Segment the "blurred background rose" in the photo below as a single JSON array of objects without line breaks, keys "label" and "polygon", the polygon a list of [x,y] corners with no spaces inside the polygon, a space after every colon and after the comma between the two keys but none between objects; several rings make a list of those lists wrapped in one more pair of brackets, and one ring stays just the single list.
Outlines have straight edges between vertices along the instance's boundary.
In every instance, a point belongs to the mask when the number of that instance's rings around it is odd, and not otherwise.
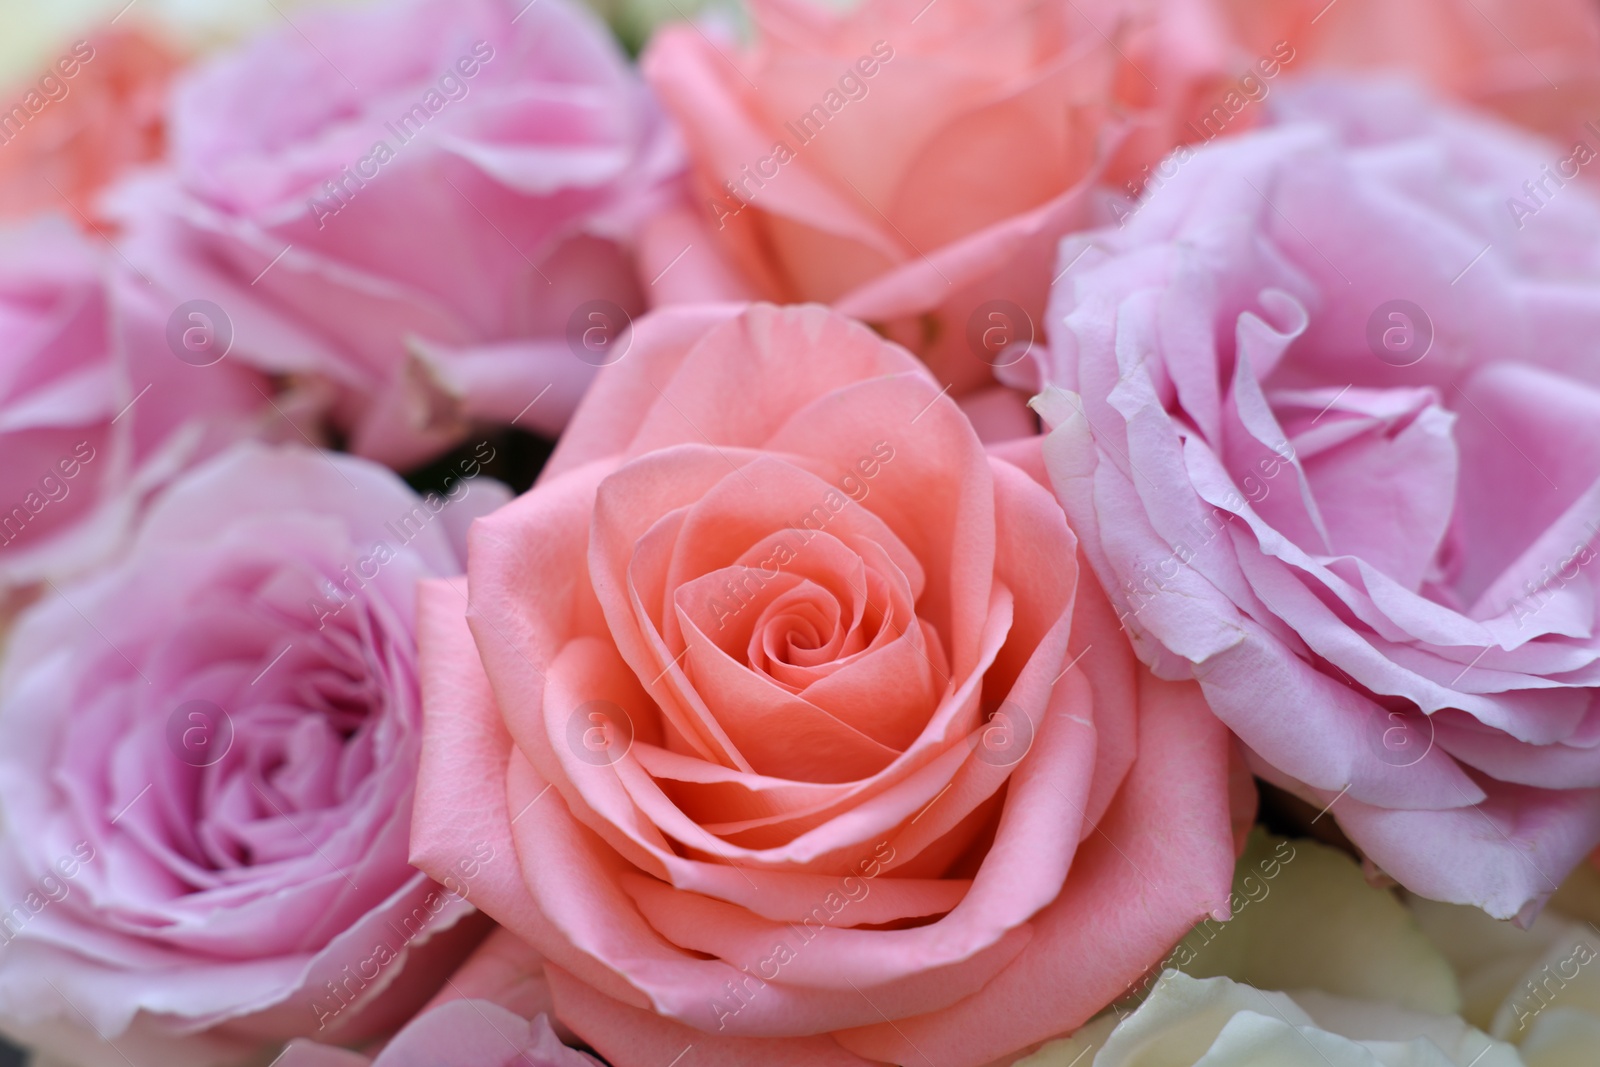
[{"label": "blurred background rose", "polygon": [[567,0],[398,0],[359,10],[309,14],[184,73],[168,111],[170,150],[162,166],[133,177],[107,194],[107,208],[124,228],[121,250],[163,289],[182,298],[211,300],[226,310],[237,333],[236,358],[267,370],[316,382],[331,393],[327,420],[351,451],[405,470],[461,442],[473,424],[517,424],[554,436],[602,363],[576,344],[591,335],[595,313],[613,334],[644,307],[646,282],[637,276],[629,248],[639,219],[679,167],[675,142],[623,53],[593,13]]},{"label": "blurred background rose", "polygon": [[[1256,61],[1185,8],[1158,20],[1129,0],[1033,3],[1016,0],[872,0],[854,5],[758,0],[749,5],[754,29],[745,41],[711,27],[664,26],[641,57],[646,75],[681,128],[693,161],[693,184],[683,203],[658,218],[644,240],[648,269],[666,300],[745,299],[825,302],[874,325],[921,357],[958,397],[993,386],[992,365],[1002,353],[975,346],[968,327],[989,325],[984,305],[1000,299],[1016,310],[1003,323],[1020,336],[1024,314],[1040,325],[1057,240],[1096,221],[1090,187],[1107,176],[1119,186],[1197,133],[1188,127]],[[992,438],[1032,431],[1033,422],[1017,400],[1008,418],[978,423]],[[1236,130],[1253,124],[1253,111],[1231,121]],[[1269,57],[1273,77],[1283,64]]]}]

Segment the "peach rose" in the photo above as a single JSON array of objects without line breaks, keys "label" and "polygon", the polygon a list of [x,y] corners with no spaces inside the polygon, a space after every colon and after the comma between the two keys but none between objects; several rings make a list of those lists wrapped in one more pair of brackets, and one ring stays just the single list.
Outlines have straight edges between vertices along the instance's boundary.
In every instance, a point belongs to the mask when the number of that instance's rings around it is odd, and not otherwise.
[{"label": "peach rose", "polygon": [[[1176,145],[1202,135],[1186,124],[1217,102],[1258,57],[1237,55],[1216,14],[1198,0],[1157,4],[1120,0],[869,0],[845,15],[802,0],[752,0],[757,44],[742,50],[686,24],[662,28],[643,57],[644,72],[682,128],[695,165],[690,201],[657,220],[648,255],[669,298],[822,301],[883,329],[922,357],[959,395],[992,382],[991,366],[1021,358],[1006,345],[1026,341],[1041,318],[1058,240],[1095,220],[1089,191],[1098,179],[1132,180]],[[1230,129],[1245,129],[1258,117],[1252,107]],[[1268,56],[1273,77],[1284,68]]]},{"label": "peach rose", "polygon": [[1337,0],[1216,0],[1233,34],[1257,49],[1281,38],[1290,41],[1301,54],[1297,70],[1325,69],[1397,72],[1450,95],[1567,142],[1568,137],[1584,137],[1594,144],[1594,135],[1583,132],[1585,121],[1600,120],[1600,4],[1585,0]]},{"label": "peach rose", "polygon": [[159,158],[164,146],[163,111],[168,83],[180,64],[179,54],[151,34],[135,29],[112,29],[63,46],[31,79],[0,91],[0,219],[55,211],[91,228],[96,194],[129,167]]},{"label": "peach rose", "polygon": [[473,526],[466,589],[425,584],[421,614],[426,734],[411,858],[426,871],[450,871],[474,840],[514,853],[519,861],[484,869],[473,900],[539,952],[559,1020],[618,1067],[661,1067],[693,1043],[695,1065],[900,1063],[936,1047],[940,1067],[976,1067],[1082,1023],[1157,960],[1202,915],[1225,917],[1232,866],[1227,737],[1190,684],[1169,685],[1138,669],[1099,589],[1078,582],[1075,539],[1042,479],[1038,438],[986,455],[966,418],[913,356],[826,308],[753,306],[664,310],[637,323],[625,359],[603,371],[534,490]]}]

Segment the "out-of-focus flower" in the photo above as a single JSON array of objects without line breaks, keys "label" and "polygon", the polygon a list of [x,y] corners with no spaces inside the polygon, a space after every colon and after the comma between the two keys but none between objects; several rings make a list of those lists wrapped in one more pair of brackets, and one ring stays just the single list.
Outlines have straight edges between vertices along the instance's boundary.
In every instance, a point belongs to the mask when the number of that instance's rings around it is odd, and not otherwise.
[{"label": "out-of-focus flower", "polygon": [[1395,891],[1370,884],[1349,854],[1309,840],[1283,840],[1255,830],[1236,870],[1228,922],[1205,920],[1162,962],[1166,968],[1069,1040],[1054,1041],[1016,1067],[1172,1067],[1271,1064],[1275,1067],[1460,1067],[1519,1067],[1515,1051],[1486,1037],[1457,1016],[1462,1003],[1452,969]]},{"label": "out-of-focus flower", "polygon": [[1587,123],[1600,121],[1600,5],[1586,0],[1335,0],[1213,0],[1238,39],[1255,48],[1279,39],[1290,40],[1303,55],[1297,69],[1399,74],[1466,103],[1482,107],[1569,144],[1569,137],[1596,138],[1583,130]]},{"label": "out-of-focus flower", "polygon": [[1308,990],[1364,1001],[1383,1002],[1413,1012],[1445,1016],[1459,1012],[1462,1002],[1453,971],[1394,892],[1373,887],[1350,855],[1314,841],[1279,839],[1254,830],[1236,868],[1228,922],[1204,919],[1157,967],[1112,1006],[1121,1016],[1167,967],[1197,978],[1224,977],[1261,989]]},{"label": "out-of-focus flower", "polygon": [[468,902],[483,871],[515,859],[468,843],[464,858],[436,883],[407,864],[411,803],[421,735],[414,625],[417,580],[458,572],[465,522],[507,498],[467,461],[444,495],[419,498],[386,469],[351,457],[244,444],[178,480],[152,506],[130,551],[96,575],[48,594],[19,617],[8,639],[0,686],[0,1026],[30,1044],[78,1065],[213,1065],[248,1060],[298,1034],[351,1043],[393,1031],[431,995],[477,933]]},{"label": "out-of-focus flower", "polygon": [[1050,356],[1040,360],[1050,477],[1142,655],[1161,677],[1198,678],[1213,709],[1249,747],[1256,772],[1325,810],[1378,867],[1417,893],[1528,920],[1553,886],[1600,842],[1600,565],[1595,547],[1600,521],[1600,200],[1576,184],[1519,211],[1511,202],[1548,162],[1549,145],[1490,119],[1454,111],[1399,87],[1332,81],[1278,89],[1280,127],[1211,145],[1193,155],[1119,227],[1067,241],[1061,259],[1077,263],[1054,291]]},{"label": "out-of-focus flower", "polygon": [[1015,1067],[1227,1067],[1237,1064],[1270,1064],[1274,1067],[1523,1067],[1514,1048],[1492,1040],[1457,1017],[1408,1012],[1385,1002],[1362,1001],[1304,992],[1291,995],[1258,989],[1223,978],[1195,979],[1170,971],[1157,983],[1148,1000],[1123,1022],[1106,1016],[1069,1039],[1053,1042]]},{"label": "out-of-focus flower", "polygon": [[1600,929],[1600,872],[1585,864],[1564,882],[1548,907],[1526,931],[1492,919],[1474,909],[1415,899],[1411,905],[1423,927],[1458,971],[1465,1003],[1464,1014],[1472,1022],[1498,1038],[1518,1045],[1527,1067],[1590,1067],[1600,1046]]},{"label": "out-of-focus flower", "polygon": [[83,570],[117,548],[147,495],[186,466],[207,457],[226,442],[259,428],[266,378],[236,362],[173,345],[172,310],[98,244],[55,219],[0,232],[0,540],[0,599],[12,587]]},{"label": "out-of-focus flower", "polygon": [[569,0],[399,0],[357,10],[318,12],[210,62],[180,81],[170,119],[171,165],[113,191],[109,211],[127,228],[126,255],[181,300],[206,299],[225,309],[235,327],[235,357],[272,371],[318,379],[335,390],[331,419],[357,453],[400,467],[415,465],[461,440],[474,422],[498,422],[556,433],[645,296],[628,248],[639,216],[676,166],[673,143],[642,85],[598,18]]},{"label": "out-of-focus flower", "polygon": [[[1042,315],[1057,240],[1098,220],[1088,191],[1097,180],[1136,181],[1176,144],[1206,136],[1194,122],[1223,100],[1242,101],[1226,120],[1230,131],[1246,129],[1265,113],[1258,102],[1294,56],[1292,46],[1246,57],[1218,32],[1217,19],[1189,3],[1147,11],[1124,0],[869,0],[844,13],[804,0],[754,0],[754,42],[744,47],[692,26],[664,25],[643,56],[643,69],[682,128],[692,156],[693,185],[687,201],[654,221],[647,248],[651,274],[663,271],[659,287],[669,299],[744,298],[825,302],[874,325],[919,355],[960,396],[993,383],[992,368],[1015,361],[1044,326]],[[1010,429],[1032,428],[1025,412],[1017,411]]]},{"label": "out-of-focus flower", "polygon": [[177,52],[154,37],[134,29],[97,33],[64,47],[32,80],[0,86],[0,219],[57,211],[81,225],[92,227],[96,193],[128,168],[158,158],[164,146],[163,119],[168,83],[181,62]]}]

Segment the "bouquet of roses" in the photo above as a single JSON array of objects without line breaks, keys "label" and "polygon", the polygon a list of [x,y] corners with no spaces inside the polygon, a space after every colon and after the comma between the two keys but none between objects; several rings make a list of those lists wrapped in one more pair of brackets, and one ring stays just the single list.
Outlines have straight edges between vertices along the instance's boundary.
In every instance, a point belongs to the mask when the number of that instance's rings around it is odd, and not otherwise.
[{"label": "bouquet of roses", "polygon": [[1585,0],[594,0],[94,0],[57,6],[7,0],[0,21],[0,1029],[42,1067],[743,1067],[1580,1067],[1600,1060],[1600,165],[1600,6]]}]

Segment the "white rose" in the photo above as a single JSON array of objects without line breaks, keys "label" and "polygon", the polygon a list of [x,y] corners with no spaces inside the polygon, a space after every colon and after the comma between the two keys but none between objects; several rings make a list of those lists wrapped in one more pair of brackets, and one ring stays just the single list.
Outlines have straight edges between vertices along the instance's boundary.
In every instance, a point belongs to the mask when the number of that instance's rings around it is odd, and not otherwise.
[{"label": "white rose", "polygon": [[1593,924],[1600,919],[1600,873],[1585,865],[1573,874],[1529,929],[1523,930],[1472,909],[1416,899],[1411,906],[1423,928],[1459,973],[1466,1017],[1496,1037],[1518,1045],[1527,1067],[1591,1067],[1600,1062],[1600,930]]},{"label": "white rose", "polygon": [[1124,1021],[1106,1015],[1068,1039],[1051,1043],[1014,1067],[1521,1067],[1522,1061],[1511,1046],[1493,1040],[1456,1017],[1405,1011],[1386,1003],[1348,999],[1317,993],[1286,994],[1262,991],[1224,978],[1194,979],[1170,970],[1157,983],[1145,1003]]}]

